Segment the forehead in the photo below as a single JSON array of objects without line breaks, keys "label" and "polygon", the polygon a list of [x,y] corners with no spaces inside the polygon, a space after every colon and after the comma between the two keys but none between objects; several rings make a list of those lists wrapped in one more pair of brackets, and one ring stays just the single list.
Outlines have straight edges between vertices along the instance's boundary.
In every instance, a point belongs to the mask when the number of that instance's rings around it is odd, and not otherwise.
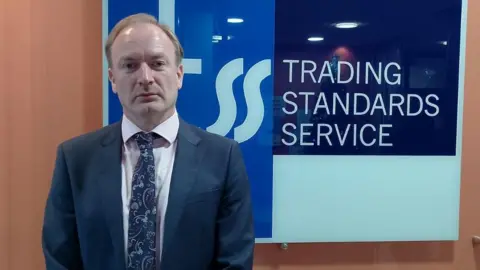
[{"label": "forehead", "polygon": [[112,59],[118,60],[123,57],[128,56],[136,56],[140,55],[147,56],[156,56],[175,57],[175,52],[174,45],[165,32],[157,26],[152,24],[141,23],[130,26],[121,31],[113,43],[111,49]]}]

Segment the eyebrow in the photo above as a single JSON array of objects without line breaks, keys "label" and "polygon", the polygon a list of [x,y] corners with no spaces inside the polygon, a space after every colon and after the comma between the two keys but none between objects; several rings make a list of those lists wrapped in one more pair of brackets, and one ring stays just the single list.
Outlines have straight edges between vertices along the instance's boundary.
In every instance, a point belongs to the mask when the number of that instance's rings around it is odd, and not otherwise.
[{"label": "eyebrow", "polygon": [[166,58],[166,55],[162,52],[158,52],[154,53],[150,55],[149,54],[150,58],[157,59],[162,58]]},{"label": "eyebrow", "polygon": [[[139,55],[137,54],[132,54],[134,55],[130,55],[122,56],[120,59],[120,63],[127,61],[137,60],[139,57]],[[155,59],[167,58],[166,57],[166,55],[162,52],[156,52],[158,53],[154,53],[148,56],[148,58]]]},{"label": "eyebrow", "polygon": [[119,63],[122,63],[128,61],[136,60],[140,57],[137,55],[125,55],[127,56],[122,56],[120,59]]}]

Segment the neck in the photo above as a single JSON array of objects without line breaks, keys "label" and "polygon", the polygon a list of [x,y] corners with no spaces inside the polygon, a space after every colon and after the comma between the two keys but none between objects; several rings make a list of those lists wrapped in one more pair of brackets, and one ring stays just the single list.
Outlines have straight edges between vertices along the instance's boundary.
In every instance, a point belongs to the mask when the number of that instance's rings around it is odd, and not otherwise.
[{"label": "neck", "polygon": [[138,116],[125,112],[125,114],[130,120],[131,121],[142,130],[146,132],[150,132],[151,131],[157,126],[164,122],[170,117],[174,114],[174,110],[169,110],[164,113],[161,114],[157,113],[151,113],[144,115]]}]

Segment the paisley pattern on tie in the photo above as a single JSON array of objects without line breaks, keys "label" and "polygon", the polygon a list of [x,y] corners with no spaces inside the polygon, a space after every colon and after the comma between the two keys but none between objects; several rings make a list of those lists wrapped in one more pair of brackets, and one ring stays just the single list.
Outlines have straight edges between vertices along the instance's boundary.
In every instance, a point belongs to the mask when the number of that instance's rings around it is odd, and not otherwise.
[{"label": "paisley pattern on tie", "polygon": [[153,151],[153,138],[152,134],[142,133],[137,133],[134,136],[140,150],[140,156],[137,162],[133,175],[131,200],[130,203],[128,233],[128,258],[127,269],[132,270],[145,270],[156,269],[156,215],[157,211],[155,191],[155,165]]}]

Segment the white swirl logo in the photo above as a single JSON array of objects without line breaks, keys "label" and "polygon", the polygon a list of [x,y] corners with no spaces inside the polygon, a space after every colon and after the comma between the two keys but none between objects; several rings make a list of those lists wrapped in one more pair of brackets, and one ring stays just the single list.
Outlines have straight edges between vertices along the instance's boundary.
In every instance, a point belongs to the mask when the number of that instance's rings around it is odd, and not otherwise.
[{"label": "white swirl logo", "polygon": [[[243,123],[234,129],[234,138],[237,142],[241,143],[246,141],[253,137],[258,131],[262,123],[264,116],[264,103],[261,94],[261,90],[260,86],[262,81],[266,78],[271,75],[271,59],[266,59],[257,63],[249,69],[244,78],[243,89],[247,107],[247,115]],[[207,131],[224,136],[232,129],[237,115],[237,106],[233,91],[233,84],[234,80],[243,74],[244,63],[243,58],[237,58],[227,63],[219,72],[216,79],[216,92],[220,108],[218,118],[215,123],[207,127]]]}]

